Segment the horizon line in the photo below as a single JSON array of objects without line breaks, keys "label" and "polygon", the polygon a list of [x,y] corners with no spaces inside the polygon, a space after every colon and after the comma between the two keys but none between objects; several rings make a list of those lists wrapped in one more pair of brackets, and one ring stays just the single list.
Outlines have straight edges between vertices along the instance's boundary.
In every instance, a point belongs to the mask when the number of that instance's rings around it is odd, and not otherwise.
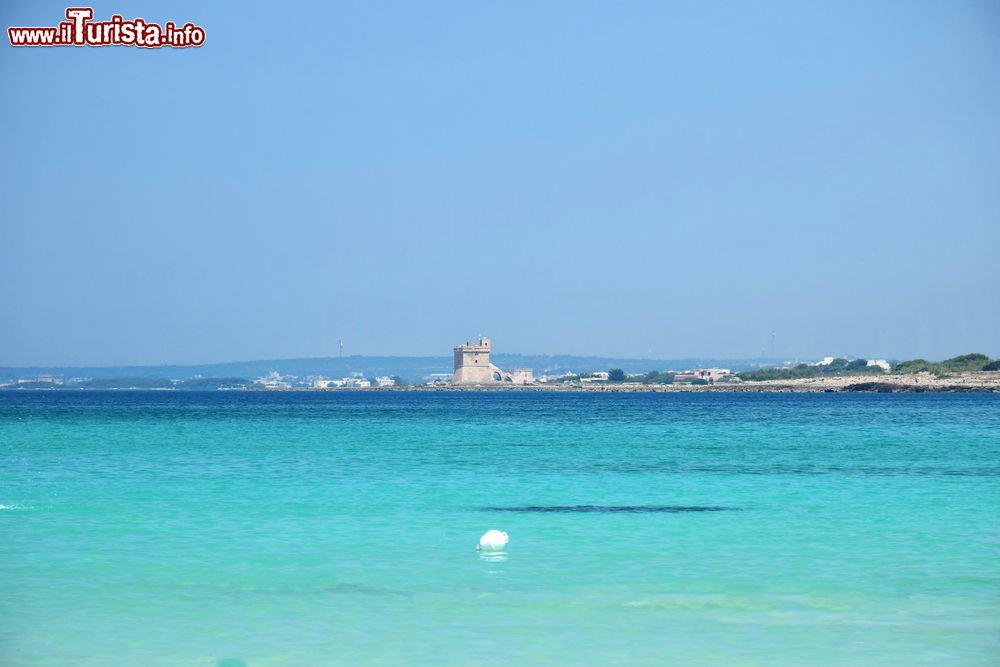
[{"label": "horizon line", "polygon": [[[354,354],[342,356],[332,355],[322,356],[280,357],[202,362],[123,363],[62,364],[58,363],[19,365],[0,364],[0,368],[10,369],[64,368],[69,369],[122,368],[153,368],[211,366],[273,362],[277,363],[297,361],[353,359],[448,359],[452,355],[419,355]],[[703,361],[776,362],[783,363],[791,361],[813,360],[814,356],[777,357],[758,356],[746,357],[693,356],[665,357],[635,357],[613,356],[597,354],[545,353],[492,352],[493,356],[535,357],[567,357],[583,359],[600,359],[626,361],[653,361],[658,362],[691,361],[698,360]],[[834,358],[869,358],[864,355],[841,355]],[[899,360],[900,358],[888,356],[876,357],[888,360]]]}]

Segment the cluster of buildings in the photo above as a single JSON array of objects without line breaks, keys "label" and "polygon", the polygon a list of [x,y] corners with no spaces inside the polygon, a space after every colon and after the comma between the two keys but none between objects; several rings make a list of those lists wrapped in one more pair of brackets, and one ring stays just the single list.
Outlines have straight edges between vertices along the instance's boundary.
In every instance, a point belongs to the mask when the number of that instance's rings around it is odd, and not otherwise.
[{"label": "cluster of buildings", "polygon": [[[482,336],[477,342],[467,342],[453,348],[454,369],[452,373],[434,373],[425,378],[426,385],[448,385],[471,386],[496,385],[529,385],[539,383],[601,383],[610,381],[608,370],[579,375],[568,371],[557,375],[544,374],[536,378],[530,368],[501,369],[491,361],[491,340]],[[254,379],[251,384],[224,388],[242,388],[276,390],[300,388],[323,389],[348,388],[382,388],[397,386],[396,378],[387,376],[365,377],[361,372],[353,372],[349,376],[335,379],[312,375],[301,378],[272,371]],[[728,368],[697,368],[678,372],[671,371],[661,374],[671,376],[663,381],[702,383],[739,382],[738,378]],[[26,384],[55,386],[64,384],[63,378],[43,373],[31,379],[18,379],[0,386],[16,386]],[[627,375],[622,382],[627,384],[654,381],[648,373]],[[866,359],[865,367],[877,367],[887,372],[891,371],[891,364],[884,359]],[[829,366],[835,362],[842,363],[846,359],[829,356],[810,365],[815,366]],[[74,378],[66,382],[80,381],[85,378]]]},{"label": "cluster of buildings", "polygon": [[21,384],[41,383],[55,385],[60,385],[64,384],[62,377],[54,376],[50,374],[41,374],[31,378],[20,378],[9,384],[1,385],[0,386],[15,386]]},{"label": "cluster of buildings", "polygon": [[278,389],[291,389],[294,381],[298,378],[295,376],[284,376],[275,371],[270,371],[272,372],[254,379],[254,385],[262,388],[275,390]]},{"label": "cluster of buildings", "polygon": [[35,376],[12,379],[8,381],[0,380],[0,387],[11,387],[15,388],[19,385],[40,385],[61,386],[74,384],[88,381],[92,378],[86,377],[72,377],[65,380],[63,376],[48,374],[40,374]]},{"label": "cluster of buildings", "polygon": [[350,377],[346,377],[339,379],[328,379],[320,377],[313,378],[312,383],[312,387],[325,389],[334,388],[360,388],[381,387],[392,387],[396,385],[396,381],[393,377],[385,376],[377,376],[371,379],[364,378],[361,373],[352,373]]},{"label": "cluster of buildings", "polygon": [[[477,342],[467,342],[454,348],[454,373],[434,373],[425,378],[426,385],[460,385],[471,386],[497,384],[526,385],[536,383],[532,369],[520,368],[505,370],[498,367],[490,361],[491,340],[482,336]],[[252,387],[263,389],[290,389],[303,386],[315,389],[393,387],[397,383],[393,377],[383,376],[367,378],[361,373],[355,372],[344,378],[332,379],[321,376],[308,376],[304,384],[294,376],[284,376],[272,370],[266,375],[256,378]]]},{"label": "cluster of buildings", "polygon": [[[454,348],[454,371],[450,378],[450,383],[457,385],[484,385],[508,383],[515,385],[524,385],[538,383],[561,382],[573,380],[583,383],[605,382],[609,381],[609,371],[592,372],[582,376],[567,372],[560,375],[545,375],[535,378],[532,369],[523,368],[504,370],[493,364],[490,359],[491,339],[483,337],[477,342],[467,342]],[[722,368],[699,368],[674,374],[674,381],[679,382],[703,380],[712,384],[736,379],[730,369]],[[448,382],[449,378],[446,374],[436,374],[429,379],[428,384],[439,384]],[[642,379],[645,374],[628,376],[626,381],[636,382]]]},{"label": "cluster of buildings", "polygon": [[[558,375],[543,375],[536,378],[532,368],[501,369],[491,361],[492,344],[489,338],[482,337],[475,341],[470,341],[453,348],[453,373],[433,373],[425,377],[425,386],[456,385],[460,386],[521,385],[568,382],[595,383],[609,382],[609,371],[601,371],[578,375],[571,372],[564,372]],[[254,388],[271,389],[288,389],[305,386],[316,389],[392,387],[396,385],[395,378],[384,376],[368,378],[357,372],[340,379],[331,379],[320,376],[309,376],[304,384],[294,376],[283,376],[273,371],[254,380]],[[724,368],[699,368],[672,374],[675,382],[705,381],[713,383],[735,379],[731,371]],[[625,383],[637,383],[643,380],[646,373],[626,377]]]},{"label": "cluster of buildings", "polygon": [[271,372],[254,380],[253,388],[272,390],[291,389],[297,387],[304,387],[317,389],[389,387],[395,386],[396,382],[394,378],[386,376],[377,376],[370,379],[358,372],[351,373],[350,376],[337,379],[329,379],[322,376],[312,375],[300,380],[296,375],[282,375],[275,371]]},{"label": "cluster of buildings", "polygon": [[[876,366],[887,372],[891,371],[891,365],[886,359],[866,359],[866,367],[871,367]],[[821,360],[810,365],[813,366],[828,366],[833,363],[836,358],[828,355]]]},{"label": "cluster of buildings", "polygon": [[536,378],[536,381],[540,383],[549,383],[562,382],[577,377],[577,374],[570,371],[566,371],[558,374],[544,374]]},{"label": "cluster of buildings", "polygon": [[[577,383],[585,384],[610,382],[609,371],[599,371],[581,374],[565,371],[558,374],[545,374],[535,377],[531,368],[501,369],[490,360],[491,340],[482,336],[477,342],[467,342],[454,348],[454,369],[452,373],[434,373],[424,377],[424,385],[429,386],[458,385],[463,386],[506,385],[524,385],[554,383]],[[295,376],[282,376],[273,371],[267,375],[256,379],[254,383],[255,388],[280,389],[299,387],[309,387],[317,389],[391,387],[396,385],[395,379],[387,376],[368,378],[357,372],[340,379],[329,379],[322,376],[308,376],[303,383]],[[680,371],[667,371],[661,375],[669,375],[675,383],[699,383],[703,381],[709,384],[739,382],[739,378],[728,368],[702,367]],[[628,374],[622,382],[626,384],[637,384],[648,381],[648,373]],[[891,370],[891,364],[883,359],[867,359],[866,367],[878,367],[887,372]],[[837,357],[825,357],[811,366],[830,366]],[[786,367],[794,363],[787,362]]]},{"label": "cluster of buildings", "polygon": [[699,380],[703,380],[712,384],[722,381],[727,381],[733,378],[734,376],[730,369],[720,368],[698,368],[693,370],[674,374],[674,381],[679,382]]}]

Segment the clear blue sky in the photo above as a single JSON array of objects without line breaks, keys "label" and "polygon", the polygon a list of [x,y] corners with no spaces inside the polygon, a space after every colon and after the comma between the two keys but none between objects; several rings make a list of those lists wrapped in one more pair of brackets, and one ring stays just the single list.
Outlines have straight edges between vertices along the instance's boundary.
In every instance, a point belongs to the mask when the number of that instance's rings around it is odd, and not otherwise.
[{"label": "clear blue sky", "polygon": [[[501,351],[660,357],[743,357],[769,353],[772,329],[779,356],[865,355],[938,358],[975,350],[1000,356],[1000,4],[986,0],[946,2],[631,2],[345,3],[101,2],[95,16],[199,23],[208,33],[201,49],[69,48],[0,48],[0,365],[176,363],[336,354],[339,336],[352,354],[449,354],[452,345],[482,333]],[[56,25],[66,3],[6,0],[0,6],[3,25]]]}]

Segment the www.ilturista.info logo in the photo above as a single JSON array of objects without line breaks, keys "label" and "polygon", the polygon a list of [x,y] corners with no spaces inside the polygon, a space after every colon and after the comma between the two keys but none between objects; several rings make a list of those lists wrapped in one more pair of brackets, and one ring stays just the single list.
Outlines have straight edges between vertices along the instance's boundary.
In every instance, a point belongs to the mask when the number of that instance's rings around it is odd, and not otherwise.
[{"label": "www.ilturista.info logo", "polygon": [[38,47],[65,46],[134,46],[146,48],[172,47],[176,48],[199,47],[206,41],[205,29],[189,22],[180,27],[173,22],[167,22],[162,26],[155,23],[148,23],[143,19],[124,20],[121,15],[112,15],[108,21],[93,22],[94,10],[89,7],[70,7],[64,12],[67,20],[54,27],[8,27],[8,35],[11,45],[17,47],[27,46]]}]

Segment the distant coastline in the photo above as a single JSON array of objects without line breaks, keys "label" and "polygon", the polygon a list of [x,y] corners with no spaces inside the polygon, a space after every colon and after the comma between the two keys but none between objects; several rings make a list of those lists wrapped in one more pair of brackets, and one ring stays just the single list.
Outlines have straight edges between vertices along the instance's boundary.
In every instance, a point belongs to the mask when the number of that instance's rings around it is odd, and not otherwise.
[{"label": "distant coastline", "polygon": [[[779,366],[768,360],[736,360],[727,367],[697,367],[688,360],[678,362],[562,356],[551,357],[495,356],[502,363],[530,359],[542,363],[542,376],[533,377],[531,368],[506,371],[491,363],[489,339],[483,338],[479,344],[456,347],[454,373],[442,372],[445,365],[438,358],[357,357],[223,363],[204,367],[192,366],[72,368],[0,368],[0,391],[233,391],[256,392],[291,391],[493,391],[627,393],[719,392],[728,393],[909,392],[1000,392],[1000,360],[976,352],[934,362],[919,359],[892,362],[882,359],[827,357],[811,364],[786,361]],[[206,375],[196,371],[271,369],[254,378],[251,374]],[[648,370],[672,367],[679,370]]]},{"label": "distant coastline", "polygon": [[[962,373],[946,376],[937,376],[931,373],[921,373],[878,376],[841,376],[780,380],[749,381],[734,383],[700,385],[683,383],[659,385],[648,385],[636,383],[556,383],[525,385],[496,384],[476,386],[462,385],[426,385],[361,389],[353,388],[320,389],[304,388],[287,389],[278,391],[405,391],[456,392],[514,392],[659,393],[829,393],[833,392],[902,393],[960,393],[977,392],[1000,393],[1000,371]],[[257,389],[249,389],[245,391],[268,391]]]},{"label": "distant coastline", "polygon": [[[939,376],[928,372],[877,376],[863,375],[850,375],[779,380],[750,381],[702,385],[682,383],[657,385],[625,382],[621,383],[555,383],[524,385],[497,384],[481,385],[453,385],[447,384],[374,387],[333,387],[325,388],[303,387],[271,388],[254,387],[223,389],[221,390],[243,393],[320,392],[432,392],[460,393],[465,392],[582,393],[863,393],[967,393],[971,392],[1000,393],[1000,371],[980,371]],[[175,387],[124,387],[86,388],[10,386],[0,388],[0,392],[148,391],[184,392],[189,391],[220,391],[217,389],[186,389]]]}]

